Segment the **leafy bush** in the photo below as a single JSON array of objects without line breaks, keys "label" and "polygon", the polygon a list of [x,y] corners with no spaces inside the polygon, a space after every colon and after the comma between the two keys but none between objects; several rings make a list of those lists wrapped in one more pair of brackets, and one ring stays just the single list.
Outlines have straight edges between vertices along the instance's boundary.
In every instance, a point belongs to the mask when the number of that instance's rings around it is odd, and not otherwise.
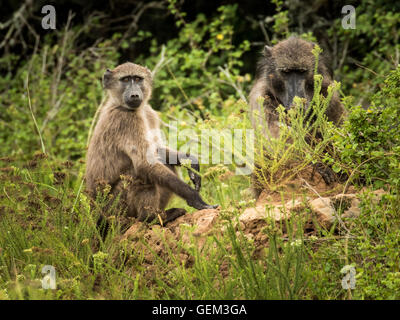
[{"label": "leafy bush", "polygon": [[243,85],[248,86],[251,79],[250,75],[240,76],[240,67],[244,64],[241,60],[242,54],[250,49],[249,41],[243,41],[238,47],[233,45],[234,26],[237,21],[237,5],[230,5],[218,7],[217,15],[210,19],[203,14],[198,14],[191,23],[184,21],[185,12],[180,12],[174,5],[175,1],[170,1],[170,10],[177,17],[176,24],[179,29],[179,35],[165,44],[160,58],[160,51],[161,45],[154,39],[151,44],[150,51],[153,55],[149,58],[139,57],[137,61],[153,68],[158,65],[155,83],[153,104],[156,109],[168,109],[175,106],[184,106],[195,115],[204,119],[210,111],[216,114],[221,113],[222,102],[230,98],[237,98],[241,93],[244,98]]},{"label": "leafy bush", "polygon": [[0,155],[11,155],[28,156],[39,150],[64,159],[80,159],[85,153],[87,136],[93,116],[102,98],[101,77],[106,67],[115,63],[118,55],[111,41],[105,41],[90,49],[78,53],[74,43],[79,32],[73,29],[64,31],[58,35],[58,41],[53,45],[49,45],[46,41],[38,48],[38,52],[23,63],[16,74],[9,74],[4,78],[0,80],[0,90],[1,94],[0,107],[2,111],[0,118],[0,140],[8,142],[0,144]]},{"label": "leafy bush", "polygon": [[344,92],[357,98],[357,104],[362,103],[363,107],[368,104],[372,96],[379,90],[384,78],[389,72],[397,67],[400,61],[400,45],[399,36],[400,22],[399,3],[396,4],[383,1],[364,1],[353,4],[356,10],[356,29],[344,29],[341,25],[341,18],[336,19],[334,23],[327,31],[330,38],[337,39],[339,44],[338,52],[337,65],[341,70],[336,70],[336,76],[340,77],[343,87]]},{"label": "leafy bush", "polygon": [[[400,116],[399,108],[400,93],[400,67],[391,72],[385,81],[383,89],[373,96],[371,106],[366,110],[360,107],[352,107],[349,117],[344,126],[342,131],[343,135],[336,142],[336,146],[340,149],[343,162],[355,168],[354,173],[355,177],[364,177],[368,183],[373,183],[376,188],[382,187],[387,183],[393,188],[398,190],[400,186]],[[349,106],[349,100],[345,100]]]}]

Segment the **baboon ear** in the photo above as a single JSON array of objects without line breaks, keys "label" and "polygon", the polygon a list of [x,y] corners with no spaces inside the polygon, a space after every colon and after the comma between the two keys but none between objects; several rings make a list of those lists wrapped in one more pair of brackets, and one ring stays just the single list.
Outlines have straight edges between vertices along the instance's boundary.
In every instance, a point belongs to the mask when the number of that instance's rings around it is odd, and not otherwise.
[{"label": "baboon ear", "polygon": [[112,80],[112,75],[113,77],[112,71],[109,69],[107,69],[103,76],[103,87],[106,89],[110,88]]},{"label": "baboon ear", "polygon": [[272,54],[272,47],[271,47],[267,45],[264,47],[264,49],[263,53],[265,57],[270,57]]},{"label": "baboon ear", "polygon": [[151,83],[153,80],[153,74],[151,70],[146,66],[145,67],[147,73],[148,73],[150,81]]}]

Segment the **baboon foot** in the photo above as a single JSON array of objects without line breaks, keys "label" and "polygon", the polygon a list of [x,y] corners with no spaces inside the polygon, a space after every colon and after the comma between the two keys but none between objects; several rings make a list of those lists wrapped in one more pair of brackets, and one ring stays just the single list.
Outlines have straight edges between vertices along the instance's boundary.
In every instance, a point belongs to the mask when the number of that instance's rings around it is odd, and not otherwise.
[{"label": "baboon foot", "polygon": [[342,172],[338,174],[338,180],[340,183],[344,183],[345,182],[349,179],[349,175],[347,174],[348,173]]},{"label": "baboon foot", "polygon": [[187,201],[188,205],[198,210],[210,209],[214,209],[218,207],[220,205],[210,205],[204,202],[198,194],[196,194],[195,198]]},{"label": "baboon foot", "polygon": [[185,209],[181,208],[172,208],[165,211],[165,217],[163,220],[163,224],[165,224],[174,220],[183,215],[187,213]]},{"label": "baboon foot", "polygon": [[332,168],[321,163],[318,163],[314,165],[314,167],[319,174],[320,174],[324,181],[327,185],[331,185],[332,184],[338,180],[337,178],[338,178],[336,174],[332,169]]},{"label": "baboon foot", "polygon": [[[201,177],[196,173],[190,170],[188,170],[188,172],[189,176],[195,187],[195,190],[198,191],[200,190],[201,186]],[[192,165],[193,168],[196,165]],[[195,169],[199,171],[199,169],[197,168]]]}]

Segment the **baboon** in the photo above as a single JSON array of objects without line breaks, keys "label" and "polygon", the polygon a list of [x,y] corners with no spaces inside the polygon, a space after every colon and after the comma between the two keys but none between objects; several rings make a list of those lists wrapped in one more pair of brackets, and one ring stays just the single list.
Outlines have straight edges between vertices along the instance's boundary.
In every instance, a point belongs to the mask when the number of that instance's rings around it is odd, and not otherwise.
[{"label": "baboon", "polygon": [[[249,95],[250,115],[253,127],[256,129],[260,124],[266,134],[265,130],[269,130],[269,136],[277,138],[279,135],[279,116],[276,108],[281,105],[288,111],[291,107],[295,96],[306,99],[305,108],[307,108],[314,94],[314,81],[315,57],[312,52],[315,44],[295,37],[291,37],[288,39],[280,42],[273,47],[265,46],[262,57],[258,62],[255,82]],[[337,125],[341,124],[344,113],[344,109],[336,92],[334,93],[325,113],[328,119]],[[332,83],[332,78],[326,65],[324,56],[320,56],[318,66],[318,73],[323,76],[323,80],[321,89],[321,93],[326,97],[328,86]],[[332,170],[321,164],[317,164],[316,168],[328,185],[335,180]],[[265,98],[262,109],[257,101],[260,96]]]},{"label": "baboon", "polygon": [[104,183],[111,186],[111,193],[115,198],[119,195],[119,205],[125,209],[128,216],[138,218],[138,220],[150,222],[156,218],[161,218],[161,223],[166,223],[184,214],[185,209],[175,208],[164,211],[173,192],[186,200],[189,205],[199,210],[217,207],[209,205],[203,201],[198,192],[201,184],[201,178],[194,172],[189,169],[189,175],[195,186],[195,190],[179,178],[176,173],[175,166],[181,164],[182,159],[190,159],[194,170],[199,171],[199,165],[196,157],[169,149],[162,144],[160,125],[160,120],[157,114],[148,103],[152,90],[152,75],[148,69],[139,65],[127,62],[111,70],[107,69],[103,77],[103,85],[107,93],[107,98],[100,112],[99,119],[96,125],[91,138],[87,154],[86,181],[87,190],[92,197],[96,196],[99,187]]}]

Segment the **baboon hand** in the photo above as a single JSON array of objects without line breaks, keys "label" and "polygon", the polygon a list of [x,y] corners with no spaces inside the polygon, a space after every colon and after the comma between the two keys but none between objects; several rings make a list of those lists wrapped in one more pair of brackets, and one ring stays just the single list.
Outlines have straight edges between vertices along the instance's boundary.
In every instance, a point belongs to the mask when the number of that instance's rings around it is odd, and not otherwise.
[{"label": "baboon hand", "polygon": [[314,164],[317,171],[321,176],[326,184],[329,185],[337,181],[337,177],[335,173],[332,169],[331,167],[324,165],[321,163]]},{"label": "baboon hand", "polygon": [[198,210],[209,209],[214,209],[218,207],[220,205],[209,205],[203,201],[199,195],[194,199],[192,200],[188,200],[187,202],[189,206],[193,207]]},{"label": "baboon hand", "polygon": [[197,163],[193,163],[192,161],[191,168],[195,170],[195,171],[188,169],[188,173],[190,178],[194,185],[196,191],[199,191],[201,187],[201,177],[195,172],[199,172],[199,164]]}]

